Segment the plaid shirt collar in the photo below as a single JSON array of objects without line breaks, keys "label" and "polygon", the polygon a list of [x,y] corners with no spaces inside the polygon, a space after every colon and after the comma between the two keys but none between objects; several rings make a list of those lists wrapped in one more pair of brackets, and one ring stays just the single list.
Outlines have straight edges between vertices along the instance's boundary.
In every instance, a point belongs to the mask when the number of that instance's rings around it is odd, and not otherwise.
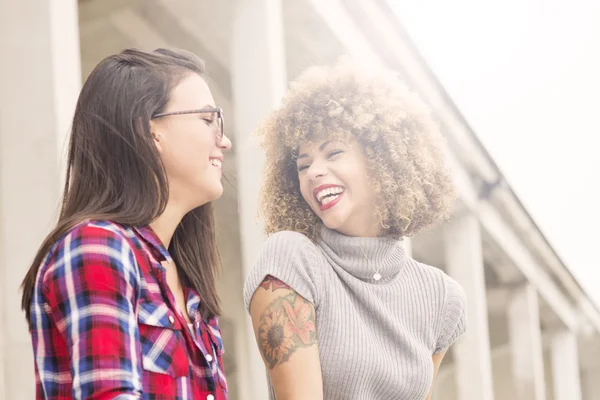
[{"label": "plaid shirt collar", "polygon": [[[155,259],[159,261],[158,268],[165,269],[159,264],[162,262],[172,263],[173,260],[170,254],[160,239],[152,228],[148,225],[145,226],[133,227],[133,229],[147,244]],[[188,314],[194,323],[202,318],[197,314],[200,302],[200,298],[195,290],[186,287],[184,290],[184,294],[186,298],[186,306]],[[217,318],[210,319],[212,320],[207,321],[208,325],[215,327],[217,326]]]},{"label": "plaid shirt collar", "polygon": [[172,264],[173,260],[170,254],[160,239],[154,231],[149,225],[145,226],[137,227],[133,227],[133,230],[149,245],[149,249],[152,251],[154,257],[160,262],[165,261]]}]

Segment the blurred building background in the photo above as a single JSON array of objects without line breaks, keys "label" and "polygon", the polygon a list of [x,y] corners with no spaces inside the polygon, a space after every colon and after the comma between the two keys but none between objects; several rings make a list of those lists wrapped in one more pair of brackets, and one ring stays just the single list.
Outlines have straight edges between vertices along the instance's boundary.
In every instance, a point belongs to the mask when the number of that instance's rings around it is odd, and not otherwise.
[{"label": "blurred building background", "polygon": [[224,314],[221,320],[226,349],[226,368],[232,400],[266,399],[265,373],[242,301],[242,284],[263,240],[260,224],[255,219],[262,157],[251,134],[260,120],[281,100],[288,82],[310,65],[333,62],[345,53],[365,62],[393,67],[432,108],[448,141],[447,151],[460,194],[453,219],[443,226],[412,239],[408,244],[415,259],[440,267],[461,283],[468,297],[469,332],[447,354],[435,384],[434,400],[543,400],[600,400],[600,308],[589,299],[527,212],[474,132],[414,47],[396,16],[385,0],[163,0],[0,0],[0,225],[0,399],[34,399],[32,352],[17,289],[39,244],[55,221],[63,177],[65,140],[81,83],[102,58],[125,48],[183,47],[205,59],[216,103],[225,110],[226,128],[234,144],[223,165],[230,182],[217,206],[219,237],[225,268],[219,285]]}]

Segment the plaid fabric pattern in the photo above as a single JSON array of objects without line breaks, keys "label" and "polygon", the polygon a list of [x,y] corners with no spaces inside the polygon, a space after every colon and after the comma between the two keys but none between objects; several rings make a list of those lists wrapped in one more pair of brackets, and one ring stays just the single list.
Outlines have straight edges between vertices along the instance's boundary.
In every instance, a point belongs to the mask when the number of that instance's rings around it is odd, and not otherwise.
[{"label": "plaid fabric pattern", "polygon": [[167,285],[166,272],[159,262],[173,260],[150,227],[132,228],[105,221],[91,221],[77,226],[61,238],[52,248],[39,270],[31,306],[31,318],[37,392],[36,398],[57,400],[70,399],[162,399],[181,400],[194,399],[227,400],[227,389],[222,362],[223,346],[217,319],[203,320],[198,310],[199,295],[189,288],[185,289],[187,311],[193,323],[191,327],[175,306],[176,302]]}]

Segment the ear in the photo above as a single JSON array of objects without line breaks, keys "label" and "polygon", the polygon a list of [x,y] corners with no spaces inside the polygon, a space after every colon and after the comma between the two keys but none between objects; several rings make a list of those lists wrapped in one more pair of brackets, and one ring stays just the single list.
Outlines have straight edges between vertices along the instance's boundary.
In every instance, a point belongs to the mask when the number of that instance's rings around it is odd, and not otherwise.
[{"label": "ear", "polygon": [[161,134],[160,135],[159,129],[157,125],[154,121],[150,121],[150,133],[159,153],[162,153],[163,149],[163,142],[162,144],[163,138]]}]

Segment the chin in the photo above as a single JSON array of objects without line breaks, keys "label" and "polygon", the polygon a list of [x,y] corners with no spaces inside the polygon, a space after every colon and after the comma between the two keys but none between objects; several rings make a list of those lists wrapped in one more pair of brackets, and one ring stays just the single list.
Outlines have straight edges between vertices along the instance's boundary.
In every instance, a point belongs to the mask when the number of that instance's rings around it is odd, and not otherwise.
[{"label": "chin", "polygon": [[213,185],[208,186],[204,185],[195,189],[195,193],[199,193],[202,197],[196,198],[196,204],[194,208],[196,208],[208,203],[218,200],[222,195],[224,191],[223,187],[220,182]]},{"label": "chin", "polygon": [[331,216],[331,217],[324,219],[321,220],[324,225],[328,228],[332,230],[340,231],[343,227],[346,221],[346,218],[342,217],[335,216]]},{"label": "chin", "polygon": [[207,197],[209,202],[217,200],[223,195],[224,189],[221,183],[219,182],[218,184],[213,187],[209,190],[207,190]]}]

